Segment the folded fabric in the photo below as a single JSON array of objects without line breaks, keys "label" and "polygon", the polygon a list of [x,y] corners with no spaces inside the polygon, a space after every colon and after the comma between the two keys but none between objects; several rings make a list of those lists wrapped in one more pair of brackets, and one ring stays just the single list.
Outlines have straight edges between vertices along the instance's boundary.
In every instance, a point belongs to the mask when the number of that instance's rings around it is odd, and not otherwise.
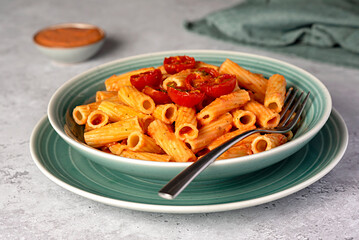
[{"label": "folded fabric", "polygon": [[320,61],[332,63],[339,65],[355,67],[359,68],[359,0],[353,1],[345,0],[341,1],[335,0],[256,0],[242,3],[227,9],[212,13],[202,19],[196,21],[186,22],[185,26],[188,30],[211,36],[219,39],[256,46],[277,52],[293,54],[303,57]]}]

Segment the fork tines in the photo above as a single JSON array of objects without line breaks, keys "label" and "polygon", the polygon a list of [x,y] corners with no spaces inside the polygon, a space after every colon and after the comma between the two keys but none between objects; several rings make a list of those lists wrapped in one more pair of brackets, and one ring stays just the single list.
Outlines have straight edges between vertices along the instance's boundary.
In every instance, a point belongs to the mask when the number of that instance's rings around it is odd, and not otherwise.
[{"label": "fork tines", "polygon": [[[302,101],[301,100],[304,93],[304,91],[301,92],[298,97],[297,97],[299,90],[292,87],[291,86],[288,90],[284,103],[284,107],[281,113],[280,114],[280,122],[279,127],[282,127],[286,125],[291,119],[293,115],[293,114],[297,112],[296,116],[297,116],[298,119],[303,110],[307,100],[310,94],[310,92],[308,92],[304,100]],[[296,118],[295,122],[298,120]],[[300,106],[301,101],[302,103]]]}]

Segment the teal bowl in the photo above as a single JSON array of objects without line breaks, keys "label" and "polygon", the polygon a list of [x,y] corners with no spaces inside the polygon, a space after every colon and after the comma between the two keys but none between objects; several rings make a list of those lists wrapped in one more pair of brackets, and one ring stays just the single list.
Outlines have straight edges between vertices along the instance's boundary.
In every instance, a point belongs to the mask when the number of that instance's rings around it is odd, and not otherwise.
[{"label": "teal bowl", "polygon": [[166,162],[156,162],[132,159],[122,157],[106,153],[90,147],[83,143],[83,128],[76,125],[72,118],[72,111],[76,106],[93,101],[96,91],[105,90],[104,80],[114,74],[119,74],[141,68],[162,65],[164,57],[180,55],[194,56],[196,60],[218,65],[228,58],[245,68],[268,77],[275,73],[282,74],[286,79],[289,86],[294,86],[300,90],[311,93],[309,101],[304,112],[303,120],[298,128],[293,139],[287,143],[271,150],[256,154],[242,157],[216,161],[198,176],[196,180],[207,180],[232,177],[252,172],[267,167],[284,159],[298,151],[312,139],[324,125],[330,116],[332,105],[331,97],[327,89],[320,80],[304,70],[290,64],[271,58],[239,52],[208,50],[184,50],[176,51],[152,53],[125,58],[95,67],[69,80],[54,93],[48,105],[48,118],[53,128],[71,147],[90,160],[102,165],[119,171],[125,174],[143,178],[163,180],[169,180],[192,163]]}]

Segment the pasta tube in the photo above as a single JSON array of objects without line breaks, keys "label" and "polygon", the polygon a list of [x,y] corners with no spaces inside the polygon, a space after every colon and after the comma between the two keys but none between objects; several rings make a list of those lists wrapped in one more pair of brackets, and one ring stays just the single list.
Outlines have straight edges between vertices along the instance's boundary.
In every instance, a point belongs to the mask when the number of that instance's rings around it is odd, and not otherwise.
[{"label": "pasta tube", "polygon": [[226,59],[221,65],[219,69],[220,74],[221,73],[225,73],[232,74],[236,75],[239,87],[245,88],[254,92],[254,99],[260,102],[263,103],[266,91],[267,85],[267,79],[260,75],[255,73],[253,73],[243,68],[236,63],[228,59]]},{"label": "pasta tube", "polygon": [[87,122],[88,127],[92,129],[99,128],[104,126],[109,122],[109,118],[107,114],[100,110],[96,110],[92,112],[91,112],[88,117]]},{"label": "pasta tube", "polygon": [[165,162],[169,162],[172,158],[172,157],[166,154],[160,154],[145,152],[137,152],[129,150],[124,149],[121,153],[122,158],[123,157],[135,159],[145,160],[152,161]]},{"label": "pasta tube", "polygon": [[110,152],[116,155],[119,155],[120,156],[123,151],[123,150],[127,149],[127,145],[122,144],[120,143],[116,143],[118,144],[114,144],[110,146],[109,147]]},{"label": "pasta tube", "polygon": [[95,129],[84,133],[84,138],[87,145],[94,147],[99,147],[104,145],[108,143],[116,142],[128,138],[131,132],[136,131],[143,131],[140,125],[138,117],[133,117],[131,118],[125,119],[114,123],[108,124],[100,128]]},{"label": "pasta tube", "polygon": [[196,157],[192,151],[187,147],[185,143],[178,139],[176,137],[172,130],[164,123],[160,120],[156,119],[148,125],[148,132],[151,137],[155,139],[156,143],[169,155],[173,157],[176,162],[183,162],[192,161],[196,160]]},{"label": "pasta tube", "polygon": [[163,65],[159,66],[156,68],[159,69],[161,71],[162,75],[162,81],[163,81],[168,77],[172,75],[170,74],[168,74],[165,69]]},{"label": "pasta tube", "polygon": [[147,131],[149,124],[155,119],[150,115],[145,116],[147,117],[139,118],[139,120],[140,124],[144,132],[148,132]]},{"label": "pasta tube", "polygon": [[199,130],[198,137],[194,139],[186,139],[186,141],[190,147],[193,152],[197,152],[203,149],[204,148],[215,139],[224,134],[228,132],[231,128],[233,119],[231,114],[230,113],[226,113],[220,117],[216,120],[206,125],[202,126]]},{"label": "pasta tube", "polygon": [[153,121],[153,117],[150,115],[140,112],[133,108],[126,105],[114,102],[110,102],[106,100],[102,101],[98,108],[100,110],[106,113],[109,117],[109,121],[114,122],[116,122],[124,119],[133,117],[137,116],[139,118],[139,122],[143,130],[143,131],[147,131],[147,128],[149,124]]},{"label": "pasta tube", "polygon": [[256,116],[257,122],[261,127],[268,128],[272,128],[276,127],[279,123],[280,119],[279,113],[275,113],[270,109],[259,103],[255,101],[251,101],[244,105],[243,109],[249,111],[253,112]]},{"label": "pasta tube", "polygon": [[160,70],[162,74],[167,74],[167,73],[163,65],[159,66],[155,69],[159,69]]},{"label": "pasta tube", "polygon": [[84,132],[87,132],[92,130],[95,128],[90,127],[87,122],[86,122],[84,130]]},{"label": "pasta tube", "polygon": [[157,105],[152,115],[154,117],[161,120],[162,121],[167,124],[171,124],[176,120],[177,116],[177,106],[174,104],[164,104],[160,105]]},{"label": "pasta tube", "polygon": [[254,139],[251,145],[251,150],[252,148],[253,153],[257,153],[269,150],[283,144],[287,141],[287,138],[282,134],[267,134],[265,135],[261,135]]},{"label": "pasta tube", "polygon": [[194,108],[190,108],[182,106],[179,106],[177,116],[177,118],[175,122],[175,136],[181,140],[190,139],[195,139],[198,135],[197,122],[196,115],[196,111]]},{"label": "pasta tube", "polygon": [[121,87],[126,86],[132,86],[130,79],[131,76],[149,71],[154,70],[153,66],[148,68],[144,68],[128,72],[124,73],[120,75],[114,75],[105,80],[105,84],[107,92],[108,91],[118,91]]},{"label": "pasta tube", "polygon": [[254,139],[261,135],[260,133],[255,133],[243,139],[234,145],[234,146],[245,145],[246,145],[250,147]]},{"label": "pasta tube", "polygon": [[244,90],[239,90],[234,92],[233,92],[215,99],[215,100],[208,105],[200,111],[197,115],[197,120],[203,125],[207,124],[214,120],[225,113],[241,106],[250,100],[250,98],[248,92]]},{"label": "pasta tube", "polygon": [[165,90],[167,90],[167,85],[170,84],[174,84],[178,87],[182,87],[185,86],[185,81],[186,77],[193,71],[191,69],[187,69],[175,74],[169,76],[163,81],[163,85],[162,85]]},{"label": "pasta tube", "polygon": [[141,112],[147,114],[151,114],[154,110],[155,108],[155,104],[152,98],[145,94],[137,90],[135,87],[131,86],[123,86],[125,87],[121,87],[118,91],[118,94],[119,100]]},{"label": "pasta tube", "polygon": [[238,128],[238,129],[245,130],[252,128],[255,125],[256,121],[256,117],[254,113],[240,109],[236,109],[231,112],[233,117],[233,122],[234,126]]},{"label": "pasta tube", "polygon": [[288,141],[292,139],[294,135],[292,131],[290,131],[288,132],[283,134],[286,136],[287,140]]},{"label": "pasta tube", "polygon": [[109,117],[110,121],[115,122],[122,120],[127,118],[136,116],[140,118],[145,118],[150,116],[148,115],[138,111],[133,108],[123,104],[106,101],[103,101],[98,107],[98,109],[106,113]]},{"label": "pasta tube", "polygon": [[[210,150],[212,150],[222,144],[234,137],[238,135],[243,133],[248,130],[255,129],[255,126],[251,127],[253,128],[245,129],[238,129],[234,131],[226,133],[226,134],[220,136],[210,143],[207,147]],[[239,143],[243,141],[244,139],[239,142]]]},{"label": "pasta tube", "polygon": [[219,157],[216,159],[224,159],[240,157],[253,154],[252,153],[251,148],[245,145],[241,145],[237,146],[234,146],[230,148]]},{"label": "pasta tube", "polygon": [[164,153],[164,152],[156,143],[154,139],[146,135],[139,131],[134,131],[128,136],[127,143],[128,149],[134,151],[146,152],[157,153]]},{"label": "pasta tube", "polygon": [[117,94],[118,95],[117,91],[97,91],[96,94],[96,102],[98,102],[108,99],[115,97],[117,100],[118,98]]},{"label": "pasta tube", "polygon": [[197,69],[202,67],[206,67],[214,69],[217,71],[219,71],[219,67],[214,65],[210,64],[200,61],[196,61],[195,66],[194,68]]},{"label": "pasta tube", "polygon": [[88,117],[90,113],[98,108],[99,104],[98,102],[94,102],[86,105],[81,105],[74,108],[73,113],[73,118],[78,125],[82,125],[86,124],[87,120]]},{"label": "pasta tube", "polygon": [[286,82],[285,78],[281,75],[277,74],[275,74],[269,78],[266,92],[264,102],[264,106],[278,113],[282,111],[282,108],[284,104],[284,102],[286,91]]}]

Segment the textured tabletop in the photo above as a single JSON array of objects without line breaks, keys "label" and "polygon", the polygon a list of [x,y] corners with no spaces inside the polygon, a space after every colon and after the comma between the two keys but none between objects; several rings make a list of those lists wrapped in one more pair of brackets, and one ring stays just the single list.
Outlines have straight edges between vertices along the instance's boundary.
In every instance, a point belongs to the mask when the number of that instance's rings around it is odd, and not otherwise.
[{"label": "textured tabletop", "polygon": [[[359,70],[324,64],[290,56],[282,55],[220,41],[188,32],[183,27],[184,21],[199,18],[210,12],[233,5],[238,1],[175,0],[167,1],[118,1],[114,0],[102,1],[50,1],[44,0],[36,1],[15,0],[0,2],[0,190],[0,239],[202,239],[210,240],[225,239],[359,239],[359,131]],[[349,146],[343,158],[333,170],[321,179],[308,187],[284,198],[254,207],[224,212],[201,214],[167,214],[143,212],[113,207],[84,198],[62,188],[47,178],[35,165],[30,155],[29,141],[32,130],[38,121],[45,115],[50,97],[64,82],[82,72],[100,64],[125,57],[146,53],[179,49],[210,49],[239,51],[272,57],[295,65],[304,69],[317,77],[324,83],[331,93],[333,105],[343,117],[349,129]],[[93,58],[83,63],[68,65],[53,63],[39,53],[32,43],[32,34],[44,26],[64,22],[86,22],[98,25],[105,29],[108,38],[102,50]]]}]

